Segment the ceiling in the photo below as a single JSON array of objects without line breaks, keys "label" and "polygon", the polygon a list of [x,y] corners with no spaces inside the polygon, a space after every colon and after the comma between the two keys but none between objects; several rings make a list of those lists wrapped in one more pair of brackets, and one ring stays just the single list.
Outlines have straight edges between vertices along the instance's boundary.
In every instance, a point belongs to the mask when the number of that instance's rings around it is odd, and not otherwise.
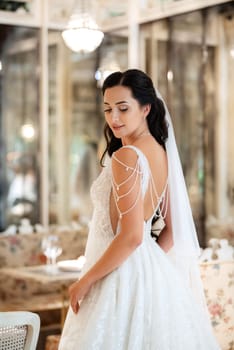
[{"label": "ceiling", "polygon": [[50,0],[49,12],[49,16],[52,21],[61,20],[66,20],[75,12],[81,12],[87,11],[95,16],[96,21],[100,23],[108,18],[117,17],[127,13],[128,1],[105,0],[65,0],[67,1],[61,0]]}]

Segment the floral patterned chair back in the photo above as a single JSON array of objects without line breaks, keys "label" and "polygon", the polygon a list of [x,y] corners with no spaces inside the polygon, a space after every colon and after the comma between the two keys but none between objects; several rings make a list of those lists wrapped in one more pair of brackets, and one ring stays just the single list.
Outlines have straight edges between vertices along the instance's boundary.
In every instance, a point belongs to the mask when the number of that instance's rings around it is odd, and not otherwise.
[{"label": "floral patterned chair back", "polygon": [[201,275],[203,282],[207,303],[214,332],[220,345],[222,350],[234,350],[234,260],[224,261],[215,260],[211,261],[200,263]]}]

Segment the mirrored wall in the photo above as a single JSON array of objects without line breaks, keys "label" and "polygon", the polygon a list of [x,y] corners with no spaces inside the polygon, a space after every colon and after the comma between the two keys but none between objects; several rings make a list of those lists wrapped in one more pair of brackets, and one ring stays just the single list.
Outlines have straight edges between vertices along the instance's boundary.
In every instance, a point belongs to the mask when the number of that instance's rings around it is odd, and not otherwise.
[{"label": "mirrored wall", "polygon": [[141,44],[146,54],[143,64],[148,72],[153,78],[155,83],[168,105],[173,121],[184,173],[198,233],[201,245],[205,245],[210,237],[225,237],[232,241],[234,240],[234,221],[233,192],[234,184],[233,167],[230,162],[234,148],[233,137],[234,127],[233,123],[234,107],[231,91],[233,91],[234,57],[233,53],[234,23],[234,8],[229,6],[218,6],[210,9],[184,14],[143,26],[141,33]]},{"label": "mirrored wall", "polygon": [[[104,119],[103,115],[101,87],[104,78],[111,70],[127,68],[127,38],[116,35],[106,35],[101,48],[93,53],[84,55],[71,52],[65,45],[62,39],[60,31],[49,30],[48,35],[48,174],[48,223],[64,225],[69,224],[73,221],[83,224],[88,224],[92,211],[92,205],[89,192],[90,186],[100,171],[99,159],[103,150],[103,131]],[[41,145],[45,137],[42,131],[40,86],[41,82],[40,41],[40,30],[13,26],[1,26],[0,79],[0,121],[1,129],[0,140],[1,144],[0,185],[1,196],[0,207],[0,231],[4,231],[10,225],[14,224],[19,225],[23,219],[28,219],[32,224],[41,223],[41,211],[42,172],[44,166]]]},{"label": "mirrored wall", "polygon": [[33,222],[39,221],[40,214],[39,210],[40,196],[39,155],[40,124],[39,117],[39,30],[28,28],[1,25],[0,28],[0,96],[0,127],[1,125],[0,138],[1,153],[0,160],[0,192],[1,196],[0,207],[0,230],[4,229],[10,223],[18,223],[22,217],[27,217]]}]

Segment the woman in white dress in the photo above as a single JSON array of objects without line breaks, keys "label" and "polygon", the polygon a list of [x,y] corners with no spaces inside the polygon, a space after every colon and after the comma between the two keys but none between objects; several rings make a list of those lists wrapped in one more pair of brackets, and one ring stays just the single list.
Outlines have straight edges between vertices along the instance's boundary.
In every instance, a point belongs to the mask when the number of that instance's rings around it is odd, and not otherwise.
[{"label": "woman in white dress", "polygon": [[[102,160],[105,164],[101,173],[92,186],[91,193],[94,209],[85,254],[87,260],[80,279],[69,287],[71,306],[68,312],[61,338],[59,350],[216,350],[220,348],[214,337],[206,309],[198,268],[197,259],[199,248],[171,122],[169,114],[163,101],[154,88],[151,79],[141,71],[134,69],[122,72],[112,73],[103,84],[104,112],[106,121],[105,132],[107,146]],[[160,236],[155,239],[152,228],[154,220],[161,228]]]}]

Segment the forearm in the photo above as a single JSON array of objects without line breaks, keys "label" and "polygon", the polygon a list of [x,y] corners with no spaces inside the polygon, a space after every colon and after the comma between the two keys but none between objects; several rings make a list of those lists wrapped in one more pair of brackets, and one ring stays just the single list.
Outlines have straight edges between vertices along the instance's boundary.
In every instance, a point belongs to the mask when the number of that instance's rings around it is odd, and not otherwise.
[{"label": "forearm", "polygon": [[139,242],[133,239],[127,235],[119,233],[114,239],[110,245],[105,252],[92,268],[83,276],[83,279],[86,279],[89,283],[91,285],[97,281],[104,277],[120,266],[133,252],[138,246]]}]

